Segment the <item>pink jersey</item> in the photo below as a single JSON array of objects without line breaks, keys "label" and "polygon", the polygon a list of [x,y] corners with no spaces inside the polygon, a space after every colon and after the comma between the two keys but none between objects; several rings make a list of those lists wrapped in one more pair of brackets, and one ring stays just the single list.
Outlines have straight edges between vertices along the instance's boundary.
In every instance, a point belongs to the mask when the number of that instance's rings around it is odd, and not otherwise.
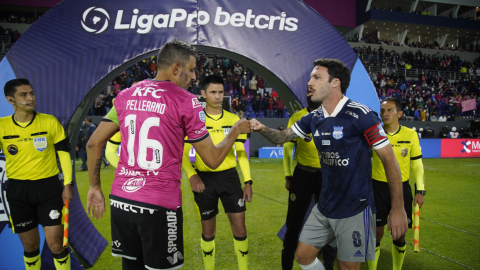
[{"label": "pink jersey", "polygon": [[[175,210],[182,204],[181,191],[180,186],[182,157],[184,146],[184,139],[187,135],[190,142],[197,142],[207,138],[209,134],[205,125],[205,115],[201,105],[195,96],[169,81],[161,81],[146,80],[120,92],[113,103],[117,113],[119,127],[121,134],[121,154],[110,194],[123,198]],[[110,114],[106,116],[116,122]]]}]

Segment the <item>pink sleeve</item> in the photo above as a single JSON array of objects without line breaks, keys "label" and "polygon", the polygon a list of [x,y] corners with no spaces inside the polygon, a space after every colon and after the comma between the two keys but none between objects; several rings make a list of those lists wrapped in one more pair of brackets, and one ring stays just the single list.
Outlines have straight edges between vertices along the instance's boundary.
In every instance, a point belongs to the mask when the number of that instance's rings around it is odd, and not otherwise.
[{"label": "pink sleeve", "polygon": [[195,96],[189,96],[185,102],[183,103],[181,117],[182,125],[188,138],[185,142],[192,143],[201,141],[209,136],[208,130],[205,125],[206,117],[205,113],[200,103]]}]

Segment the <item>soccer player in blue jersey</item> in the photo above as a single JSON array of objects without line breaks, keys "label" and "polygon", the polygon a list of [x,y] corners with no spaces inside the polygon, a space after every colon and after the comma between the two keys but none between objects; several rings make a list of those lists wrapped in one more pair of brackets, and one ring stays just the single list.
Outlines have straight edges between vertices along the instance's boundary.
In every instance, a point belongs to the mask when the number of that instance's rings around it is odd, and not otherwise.
[{"label": "soccer player in blue jersey", "polygon": [[284,143],[300,137],[305,140],[314,140],[321,161],[323,184],[318,203],[310,215],[302,232],[295,256],[302,269],[325,269],[316,256],[322,247],[337,240],[337,256],[339,269],[360,269],[361,262],[368,260],[375,260],[375,204],[372,185],[372,166],[371,157],[373,148],[379,157],[385,169],[391,194],[392,206],[388,223],[388,230],[392,230],[394,240],[403,235],[408,229],[407,217],[403,205],[403,196],[400,171],[394,153],[377,115],[366,106],[344,97],[350,81],[350,71],[344,63],[335,59],[320,59],[315,61],[308,87],[313,91],[312,102],[323,102],[321,107],[311,112],[298,121],[291,128],[281,131],[268,128],[255,119],[251,120],[250,127],[271,142],[277,144]]}]

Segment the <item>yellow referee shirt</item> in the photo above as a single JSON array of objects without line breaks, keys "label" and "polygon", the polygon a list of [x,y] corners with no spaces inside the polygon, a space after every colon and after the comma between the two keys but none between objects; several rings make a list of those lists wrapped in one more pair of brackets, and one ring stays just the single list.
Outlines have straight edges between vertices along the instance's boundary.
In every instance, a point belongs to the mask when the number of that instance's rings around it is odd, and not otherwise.
[{"label": "yellow referee shirt", "polygon": [[[310,140],[310,142],[305,142],[303,139],[299,138],[296,141],[295,160],[296,158],[297,163],[302,164],[300,165],[316,168],[321,168],[320,161],[317,149],[313,140]],[[304,116],[308,114],[308,108],[304,108],[303,110],[299,111],[291,116],[288,123],[288,128],[289,128]]]},{"label": "yellow referee shirt", "polygon": [[[402,182],[409,180],[410,174],[410,168],[411,160],[416,160],[422,158],[422,154],[417,133],[413,130],[404,126],[399,125],[399,129],[395,133],[391,134],[387,133],[387,136],[391,144],[393,149],[401,171],[402,177]],[[373,151],[372,171],[372,178],[378,181],[387,182],[385,170],[381,161],[375,151]]]},{"label": "yellow referee shirt", "polygon": [[0,118],[0,148],[2,148],[6,158],[6,171],[8,179],[23,180],[37,180],[51,177],[59,173],[54,144],[58,143],[66,139],[65,133],[63,127],[54,116],[46,114],[34,112],[33,118],[30,122],[24,123],[19,123],[15,120],[13,115]]},{"label": "yellow referee shirt", "polygon": [[[214,144],[216,145],[220,143],[230,131],[230,130],[239,119],[239,117],[232,113],[222,110],[222,114],[218,115],[210,115],[205,112],[206,118],[205,124]],[[235,150],[245,152],[244,144],[247,139],[247,134],[240,134],[236,140],[234,145],[224,160],[218,168],[214,170],[208,167],[203,161],[197,152],[195,162],[195,168],[203,172],[215,172],[224,171],[236,167],[236,163]],[[241,165],[242,173],[245,181],[251,180],[249,165],[247,160],[246,164]],[[242,162],[239,157],[239,163]]]}]

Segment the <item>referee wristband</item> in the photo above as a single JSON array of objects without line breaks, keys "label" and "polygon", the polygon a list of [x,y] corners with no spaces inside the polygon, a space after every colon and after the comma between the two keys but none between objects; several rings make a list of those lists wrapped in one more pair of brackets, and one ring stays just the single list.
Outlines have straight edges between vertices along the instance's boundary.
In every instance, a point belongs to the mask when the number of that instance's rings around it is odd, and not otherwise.
[{"label": "referee wristband", "polygon": [[253,183],[253,181],[251,180],[247,181],[244,182],[245,185],[248,184],[252,185]]}]

